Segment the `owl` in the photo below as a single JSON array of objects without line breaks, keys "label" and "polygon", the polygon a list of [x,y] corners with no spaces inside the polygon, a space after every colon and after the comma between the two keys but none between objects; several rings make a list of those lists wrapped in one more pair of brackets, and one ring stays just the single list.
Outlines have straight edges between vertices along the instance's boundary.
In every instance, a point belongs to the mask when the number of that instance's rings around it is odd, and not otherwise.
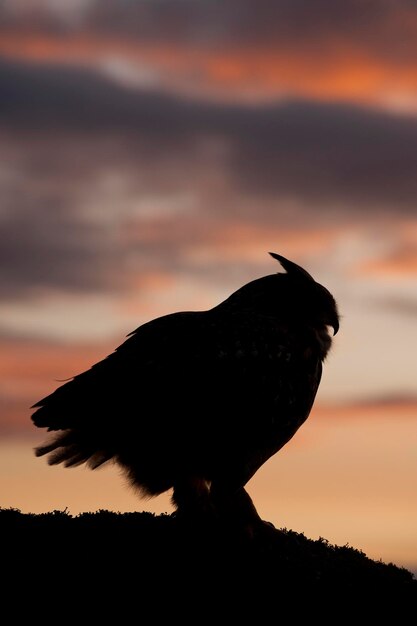
[{"label": "owl", "polygon": [[33,424],[52,433],[46,443],[36,449],[36,456],[47,455],[49,464],[72,467],[84,464],[93,470],[110,461],[121,467],[139,495],[154,496],[170,490],[177,517],[193,521],[213,519],[255,532],[264,525],[245,487],[260,467],[291,439],[310,414],[321,379],[323,364],[340,325],[337,305],[331,293],[300,266],[276,253],[270,253],[285,271],[261,277],[246,284],[209,310],[180,312],[165,315],[139,326],[113,353],[63,384],[52,393],[34,405]]}]

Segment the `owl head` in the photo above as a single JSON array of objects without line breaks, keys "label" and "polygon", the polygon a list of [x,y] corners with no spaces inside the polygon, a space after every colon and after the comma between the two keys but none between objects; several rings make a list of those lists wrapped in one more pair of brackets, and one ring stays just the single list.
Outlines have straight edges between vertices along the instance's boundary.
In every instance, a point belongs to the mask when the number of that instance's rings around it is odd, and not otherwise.
[{"label": "owl head", "polygon": [[324,286],[319,283],[304,269],[295,263],[276,253],[270,252],[271,256],[278,261],[286,272],[266,276],[248,283],[239,289],[220,305],[230,309],[251,312],[257,315],[262,315],[276,318],[281,321],[292,324],[303,323],[318,327],[331,326],[335,335],[339,328],[339,315],[336,302],[332,295]]}]

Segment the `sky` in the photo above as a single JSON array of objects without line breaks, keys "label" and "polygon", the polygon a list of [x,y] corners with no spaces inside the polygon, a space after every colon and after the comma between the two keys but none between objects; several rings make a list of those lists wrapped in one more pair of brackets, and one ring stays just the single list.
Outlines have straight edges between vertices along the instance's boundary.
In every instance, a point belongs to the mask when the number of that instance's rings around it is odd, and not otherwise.
[{"label": "sky", "polygon": [[31,424],[29,407],[68,378],[86,369],[113,350],[131,330],[150,319],[173,311],[209,309],[248,281],[280,270],[266,253],[272,249],[302,265],[334,294],[343,317],[311,416],[289,444],[263,466],[247,486],[260,513],[276,525],[363,550],[368,556],[417,570],[417,323],[417,3],[412,0],[275,0],[107,0],[3,0],[0,9],[0,505],[33,512],[67,508],[72,514],[95,509],[172,511],[168,493],[154,500],[138,500],[114,466],[99,470],[52,468],[33,456],[33,447],[46,437]]}]

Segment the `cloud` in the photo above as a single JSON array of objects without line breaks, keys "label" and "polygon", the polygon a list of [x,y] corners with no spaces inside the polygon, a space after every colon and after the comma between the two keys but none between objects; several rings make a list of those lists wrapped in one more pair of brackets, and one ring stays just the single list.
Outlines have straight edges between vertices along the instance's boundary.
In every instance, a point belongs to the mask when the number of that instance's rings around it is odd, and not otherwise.
[{"label": "cloud", "polygon": [[414,215],[417,184],[413,165],[417,162],[417,129],[414,120],[353,106],[294,101],[265,106],[212,103],[181,98],[158,91],[134,91],[122,88],[88,70],[7,62],[0,63],[0,79],[3,94],[0,104],[2,210],[0,214],[0,290],[5,298],[19,298],[54,290],[94,292],[122,289],[147,280],[147,273],[195,271],[218,278],[223,274],[225,261],[251,255],[248,249],[275,248],[281,241],[301,254],[326,244],[347,225],[391,218],[409,220]]},{"label": "cloud", "polygon": [[[191,45],[208,46],[244,42],[248,45],[258,46],[271,41],[276,45],[294,43],[298,48],[312,41],[332,39],[335,32],[341,37],[353,37],[367,46],[380,48],[387,54],[387,34],[396,35],[400,31],[402,35],[412,32],[414,26],[412,18],[416,13],[415,3],[405,0],[369,0],[365,3],[361,0],[348,0],[340,5],[330,0],[278,0],[272,4],[269,0],[260,0],[254,5],[252,0],[225,0],[214,3],[210,0],[182,0],[178,2],[163,0],[156,2],[121,2],[117,0],[109,0],[105,3],[85,0],[72,3],[71,11],[62,3],[53,3],[42,0],[17,0],[1,4],[2,22],[10,29],[31,26],[43,31],[92,32],[121,35],[145,41],[185,41]],[[403,57],[406,52],[404,47],[401,51]],[[410,36],[410,43],[415,43]]]},{"label": "cloud", "polygon": [[404,316],[410,317],[417,318],[417,300],[415,299],[402,297],[389,297],[382,299],[375,302],[376,306],[380,307],[382,304],[386,309]]},{"label": "cloud", "polygon": [[[2,210],[0,216],[0,292],[4,298],[13,298],[28,294],[41,295],[45,289],[54,290],[67,289],[88,292],[105,289],[114,283],[113,266],[115,252],[108,238],[84,217],[77,206],[75,189],[78,182],[71,183],[70,172],[67,180],[63,181],[58,174],[57,180],[41,174],[42,166],[36,171],[36,156],[40,156],[33,145],[27,155],[27,166],[17,173],[3,176],[2,186],[3,194]],[[32,162],[35,166],[29,174],[26,169]],[[52,153],[49,160],[54,158]]]},{"label": "cloud", "polygon": [[65,379],[86,370],[95,362],[103,358],[114,349],[114,345],[100,343],[66,344],[49,340],[37,340],[28,336],[16,336],[0,333],[0,436],[12,434],[33,434],[33,427],[30,421],[31,407],[38,400],[54,390],[60,384],[59,379]]},{"label": "cloud", "polygon": [[331,205],[333,214],[343,210],[343,204],[349,212],[362,211],[364,207],[377,213],[393,209],[413,214],[412,198],[417,190],[417,184],[411,174],[411,164],[417,153],[417,128],[414,119],[402,119],[373,111],[349,106],[317,104],[309,102],[290,102],[278,108],[260,109],[257,116],[253,117],[249,132],[235,133],[239,138],[239,148],[234,165],[244,191],[261,194],[279,194],[298,198],[313,207],[319,203],[324,207]]},{"label": "cloud", "polygon": [[314,418],[331,419],[337,418],[342,419],[374,419],[379,420],[405,418],[415,419],[417,415],[417,396],[412,394],[390,394],[392,395],[371,396],[362,398],[360,401],[347,402],[335,404],[329,403],[318,403],[313,410],[314,412]]},{"label": "cloud", "polygon": [[[397,211],[412,213],[417,189],[414,167],[417,157],[417,127],[413,118],[403,118],[354,106],[292,101],[266,106],[224,105],[177,98],[158,92],[134,92],[118,87],[88,71],[3,63],[0,69],[3,95],[0,110],[3,127],[46,134],[56,132],[81,134],[93,143],[105,134],[115,141],[115,151],[120,149],[132,167],[159,166],[161,184],[177,160],[183,168],[181,184],[186,183],[186,163],[196,159],[203,168],[225,168],[231,185],[258,197],[290,198],[310,205],[327,204],[337,211],[342,204],[349,204],[348,211],[363,210],[363,203],[371,210],[392,210],[393,202]],[[96,158],[112,164],[112,154],[96,154]],[[64,158],[66,153],[57,152],[58,162]],[[80,154],[82,166],[87,160]]]},{"label": "cloud", "polygon": [[[385,256],[373,259],[361,264],[358,270],[362,273],[375,276],[386,277],[412,278],[417,276],[417,249],[405,240],[402,245],[397,247],[392,253]],[[398,300],[396,308],[406,310],[405,305],[401,305]],[[406,306],[410,312],[413,307],[410,303]],[[395,300],[391,300],[391,304],[394,305]]]},{"label": "cloud", "polygon": [[196,96],[236,99],[240,97],[256,100],[287,97],[310,98],[321,100],[349,100],[402,110],[417,111],[415,54],[417,50],[417,8],[407,1],[372,0],[365,3],[357,0],[335,3],[330,0],[282,2],[236,0],[214,3],[210,0],[171,2],[124,2],[114,1],[83,3],[69,11],[58,5],[33,2],[17,10],[9,2],[1,8],[0,52],[18,58],[93,64],[122,82],[145,84],[160,84],[175,93],[191,93]]}]

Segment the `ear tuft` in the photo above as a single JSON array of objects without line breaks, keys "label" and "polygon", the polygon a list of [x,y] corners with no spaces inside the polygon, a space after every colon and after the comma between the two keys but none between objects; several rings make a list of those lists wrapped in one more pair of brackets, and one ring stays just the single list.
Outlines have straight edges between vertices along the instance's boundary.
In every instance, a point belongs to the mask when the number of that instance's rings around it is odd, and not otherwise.
[{"label": "ear tuft", "polygon": [[288,274],[299,278],[312,280],[314,281],[313,277],[305,270],[300,266],[282,256],[278,254],[273,252],[269,252],[270,256],[277,260],[286,271]]}]

